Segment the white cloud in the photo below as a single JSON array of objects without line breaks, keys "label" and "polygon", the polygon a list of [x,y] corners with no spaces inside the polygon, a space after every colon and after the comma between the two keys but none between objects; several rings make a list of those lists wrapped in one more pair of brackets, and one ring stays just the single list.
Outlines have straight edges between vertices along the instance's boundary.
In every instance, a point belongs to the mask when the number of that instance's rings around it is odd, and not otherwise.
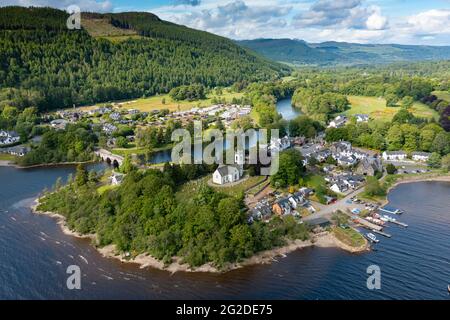
[{"label": "white cloud", "polygon": [[388,24],[388,21],[387,17],[386,17],[381,14],[381,9],[377,7],[374,7],[373,12],[367,19],[366,24],[366,25],[369,30],[382,30],[386,28]]},{"label": "white cloud", "polygon": [[416,15],[409,17],[407,29],[408,28],[413,32],[417,34],[444,34],[442,33],[450,34],[450,10],[446,9],[442,10],[433,9],[428,11],[422,12]]},{"label": "white cloud", "polygon": [[291,11],[293,7],[288,4],[278,6],[262,1],[259,3],[252,1],[234,0],[223,4],[216,4],[209,1],[204,1],[198,6],[186,12],[186,6],[172,6],[164,7],[151,11],[163,18],[181,24],[234,38],[253,38],[263,30],[267,31],[273,28],[283,28],[287,26],[285,18]]}]

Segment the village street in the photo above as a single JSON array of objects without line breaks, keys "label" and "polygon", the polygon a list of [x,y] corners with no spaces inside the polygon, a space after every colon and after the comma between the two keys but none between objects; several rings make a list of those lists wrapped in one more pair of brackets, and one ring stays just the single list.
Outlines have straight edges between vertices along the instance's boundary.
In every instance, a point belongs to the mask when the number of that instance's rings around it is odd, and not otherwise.
[{"label": "village street", "polygon": [[356,208],[360,209],[360,210],[364,209],[364,205],[352,203],[352,204],[346,203],[353,197],[358,195],[364,191],[364,185],[358,189],[351,192],[343,198],[338,200],[334,203],[330,205],[326,205],[319,204],[315,202],[313,204],[314,207],[319,208],[318,212],[303,218],[303,221],[307,221],[318,218],[330,218],[334,212],[339,210],[345,212],[346,210],[350,210]]}]

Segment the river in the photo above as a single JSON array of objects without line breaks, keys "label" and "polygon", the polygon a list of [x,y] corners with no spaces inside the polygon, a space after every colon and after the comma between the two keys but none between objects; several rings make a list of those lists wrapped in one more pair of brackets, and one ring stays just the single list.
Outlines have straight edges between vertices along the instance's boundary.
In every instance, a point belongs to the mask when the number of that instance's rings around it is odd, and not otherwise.
[{"label": "river", "polygon": [[[76,170],[72,167],[42,168],[24,170],[0,166],[0,299],[327,299],[449,299],[446,286],[450,281],[450,184],[441,182],[424,182],[400,185],[388,195],[392,205],[403,209],[407,212],[399,219],[410,225],[408,229],[392,226],[386,230],[394,236],[390,239],[382,238],[377,247],[377,251],[361,255],[354,255],[332,248],[308,248],[294,252],[272,264],[248,267],[223,274],[170,273],[152,269],[140,269],[137,265],[123,264],[118,261],[101,257],[88,241],[64,235],[53,219],[32,214],[29,208],[34,198],[45,188],[51,188],[58,177],[66,177]],[[67,267],[74,264],[80,266],[82,273],[81,290],[70,290],[66,289]],[[367,267],[375,264],[381,267],[381,290],[371,291],[366,288]]]},{"label": "river", "polygon": [[[291,120],[302,114],[302,113],[299,109],[292,107],[291,98],[286,98],[278,101],[276,106],[278,113],[282,115],[283,119],[287,120]],[[154,152],[149,161],[150,164],[158,164],[167,162],[171,162],[172,156],[171,157],[172,150],[162,150],[160,151]],[[256,143],[256,137],[251,139],[250,144],[253,147]]]}]

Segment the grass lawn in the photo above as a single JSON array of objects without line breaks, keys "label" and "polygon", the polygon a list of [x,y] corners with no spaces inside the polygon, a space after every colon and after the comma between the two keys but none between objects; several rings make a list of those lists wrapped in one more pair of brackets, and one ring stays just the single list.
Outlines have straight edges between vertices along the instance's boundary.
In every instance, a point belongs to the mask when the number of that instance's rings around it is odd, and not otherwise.
[{"label": "grass lawn", "polygon": [[331,230],[337,239],[346,244],[353,247],[359,247],[363,245],[364,245],[365,241],[364,237],[358,232],[352,228],[344,229],[340,227],[335,227]]},{"label": "grass lawn", "polygon": [[117,185],[104,185],[100,187],[97,190],[97,192],[101,195],[105,192],[111,190],[112,190],[118,187]]},{"label": "grass lawn", "polygon": [[14,162],[16,159],[15,155],[14,157],[13,155],[0,153],[0,161],[9,161]]},{"label": "grass lawn", "polygon": [[112,153],[118,155],[125,157],[125,156],[135,154],[139,155],[141,154],[145,154],[147,149],[145,148],[131,147],[133,148],[115,148],[111,150]]},{"label": "grass lawn", "polygon": [[[207,99],[195,101],[175,101],[167,94],[154,96],[147,98],[143,98],[130,101],[121,102],[117,102],[117,107],[127,109],[136,109],[144,112],[148,112],[154,110],[158,110],[167,109],[171,111],[182,111],[191,109],[195,107],[206,107],[212,105],[212,99],[215,98],[231,103],[232,99],[235,98],[239,99],[243,97],[243,93],[237,93],[224,89],[222,95],[217,95],[212,93],[207,95]],[[107,103],[103,103],[97,105],[77,108],[80,110],[87,111],[109,104]],[[165,103],[162,102],[164,98]]]},{"label": "grass lawn", "polygon": [[323,176],[317,175],[309,175],[304,178],[304,181],[308,187],[314,189],[318,189],[320,186],[325,187],[326,187],[326,182]]},{"label": "grass lawn", "polygon": [[438,97],[438,98],[446,101],[450,103],[450,92],[446,91],[435,91],[431,93],[435,95]]},{"label": "grass lawn", "polygon": [[[132,147],[126,148],[115,148],[111,150],[112,153],[125,157],[125,156],[134,154],[139,155],[146,154],[148,150],[147,148],[131,146]],[[165,150],[172,149],[173,146],[171,144],[169,145],[158,148],[151,149],[152,153]]]},{"label": "grass lawn", "polygon": [[253,186],[258,183],[260,183],[266,178],[263,176],[255,176],[253,177],[248,177],[248,179],[234,186],[228,187],[214,187],[214,188],[217,192],[224,193],[230,196],[238,197],[240,194],[244,192],[249,188]]},{"label": "grass lawn", "polygon": [[[393,117],[400,109],[400,107],[386,107],[386,103],[385,99],[381,98],[374,97],[354,96],[348,96],[348,99],[351,105],[351,108],[343,113],[349,116],[356,114],[369,114],[371,118],[376,119],[387,121],[391,121]],[[414,115],[419,117],[426,118],[433,118],[438,119],[439,115],[435,110],[433,110],[424,104],[419,102],[415,102],[413,106],[410,110]]]},{"label": "grass lawn", "polygon": [[[191,181],[183,185],[176,193],[176,199],[182,203],[186,203],[192,200],[192,195],[196,193],[203,184],[207,185],[209,180],[211,179],[211,175],[209,175],[197,180]],[[245,181],[237,185],[230,187],[213,187],[215,191],[226,194],[230,196],[238,196],[250,187],[264,180],[265,177],[261,176],[256,176],[254,177],[250,177]]]}]

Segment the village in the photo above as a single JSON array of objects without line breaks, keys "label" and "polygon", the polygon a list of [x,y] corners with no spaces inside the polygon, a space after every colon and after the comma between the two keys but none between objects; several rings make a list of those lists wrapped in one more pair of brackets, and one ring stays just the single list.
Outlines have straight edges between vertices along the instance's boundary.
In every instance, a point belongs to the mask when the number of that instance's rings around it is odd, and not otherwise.
[{"label": "village", "polygon": [[[373,217],[373,213],[379,209],[379,203],[372,201],[363,201],[357,197],[364,192],[368,177],[383,178],[386,173],[386,165],[390,164],[396,167],[396,173],[403,174],[425,173],[429,171],[426,164],[431,154],[423,152],[385,151],[381,153],[372,150],[354,147],[347,141],[327,143],[325,139],[325,132],[320,132],[313,138],[287,136],[277,139],[272,139],[268,147],[272,151],[282,152],[293,149],[299,152],[309,180],[303,184],[282,188],[272,185],[268,176],[245,190],[245,201],[248,211],[248,222],[252,223],[257,220],[268,221],[275,216],[281,217],[292,216],[300,223],[305,222],[322,230],[331,224],[331,220],[336,212],[347,213],[355,221],[357,215],[364,215],[364,223],[372,223],[371,229],[376,230],[376,225],[383,223],[378,216]],[[183,111],[156,110],[151,112],[142,112],[136,109],[125,109],[122,105],[116,104],[87,110],[78,109],[58,111],[44,116],[45,123],[54,130],[65,130],[68,125],[82,121],[88,123],[93,128],[98,128],[101,134],[107,137],[106,148],[96,152],[98,157],[103,151],[102,159],[109,159],[116,169],[123,163],[124,157],[113,153],[117,145],[117,131],[124,127],[133,129],[131,133],[136,132],[136,128],[157,127],[165,127],[169,121],[177,121],[182,127],[195,120],[203,120],[209,125],[214,125],[219,117],[225,128],[232,128],[234,122],[250,115],[252,107],[233,104],[218,104],[203,108],[193,108]],[[236,153],[235,164],[218,166],[209,179],[209,184],[218,190],[237,187],[248,179],[248,167],[245,171],[246,155]],[[20,137],[14,132],[0,131],[1,144],[9,147],[0,149],[2,153],[6,153],[18,157],[24,156],[30,149],[30,145],[20,144]],[[328,128],[339,128],[346,125],[349,120],[346,116],[339,115],[328,123]],[[122,183],[125,174],[113,169],[109,181],[111,185],[116,186]],[[357,114],[355,118],[357,122],[370,122],[369,115]],[[128,134],[126,138],[127,143],[134,143],[136,134]]]}]

